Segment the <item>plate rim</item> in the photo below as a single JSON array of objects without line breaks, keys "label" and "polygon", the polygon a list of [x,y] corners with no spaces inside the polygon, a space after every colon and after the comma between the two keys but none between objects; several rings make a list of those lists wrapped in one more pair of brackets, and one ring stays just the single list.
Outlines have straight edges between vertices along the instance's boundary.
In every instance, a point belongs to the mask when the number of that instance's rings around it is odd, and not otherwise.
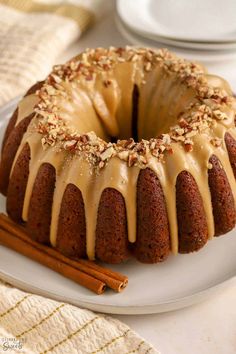
[{"label": "plate rim", "polygon": [[[156,34],[152,33],[149,31],[144,31],[147,34],[149,34],[153,36],[159,36],[163,38],[177,41],[189,42],[207,44],[231,44],[236,43],[236,36],[235,34],[235,39],[219,40],[217,40],[211,39],[212,40],[202,39],[192,39],[181,37],[168,36],[160,34]],[[138,29],[138,27],[132,24],[133,25],[127,23],[121,14],[121,9],[127,1],[131,1],[129,0],[117,0],[116,3],[116,11],[122,19],[126,24],[128,26],[132,27],[135,32],[138,31],[136,32],[142,31],[143,33],[143,30]],[[140,0],[143,1],[145,0]]]},{"label": "plate rim", "polygon": [[137,35],[145,39],[154,41],[158,43],[162,43],[164,45],[169,45],[178,48],[186,50],[202,51],[219,52],[234,52],[236,49],[236,41],[232,43],[223,43],[217,42],[213,43],[207,42],[188,41],[184,41],[180,39],[176,40],[170,37],[163,36],[159,35],[155,35],[148,31],[140,30],[137,29],[128,24],[120,17],[118,13],[116,13],[117,20],[120,22],[122,26],[135,35]]},{"label": "plate rim", "polygon": [[[135,46],[140,46],[152,48],[169,48],[169,50],[175,53],[179,56],[181,56],[189,60],[197,62],[210,63],[214,62],[215,63],[222,62],[222,60],[228,61],[229,60],[234,60],[236,57],[236,51],[221,51],[215,54],[213,50],[206,55],[205,56],[206,51],[202,51],[194,49],[188,48],[175,47],[172,45],[166,43],[166,46],[164,43],[158,42],[152,39],[144,37],[136,33],[131,30],[122,22],[118,16],[115,16],[115,22],[118,29],[121,34],[127,41]],[[150,41],[149,45],[146,41]]]},{"label": "plate rim", "polygon": [[132,306],[128,305],[108,305],[105,303],[99,303],[99,304],[89,301],[79,300],[77,301],[72,298],[55,293],[30,284],[22,280],[20,280],[4,271],[0,270],[0,276],[2,280],[23,290],[40,296],[45,296],[55,300],[69,303],[75,306],[79,306],[85,308],[98,312],[102,311],[102,312],[106,313],[124,315],[138,315],[160,313],[168,312],[191,306],[206,300],[212,296],[217,294],[234,284],[236,285],[236,276],[231,277],[222,282],[190,295],[184,296],[176,299],[154,304],[136,305]]}]

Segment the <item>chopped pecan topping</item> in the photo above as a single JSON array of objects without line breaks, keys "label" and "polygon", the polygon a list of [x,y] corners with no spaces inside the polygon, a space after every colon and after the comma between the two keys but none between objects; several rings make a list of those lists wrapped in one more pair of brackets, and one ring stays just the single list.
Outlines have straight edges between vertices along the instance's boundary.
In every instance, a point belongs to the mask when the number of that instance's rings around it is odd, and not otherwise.
[{"label": "chopped pecan topping", "polygon": [[[150,155],[156,157],[158,161],[164,161],[165,154],[173,154],[173,144],[181,144],[188,153],[193,150],[196,135],[214,127],[217,123],[222,124],[229,118],[222,108],[226,105],[230,105],[233,99],[223,89],[211,87],[206,80],[201,66],[176,57],[167,50],[161,50],[155,51],[150,49],[129,47],[125,48],[117,48],[111,47],[107,49],[102,48],[88,49],[83,53],[64,64],[54,66],[53,72],[49,75],[41,89],[36,92],[39,101],[34,110],[37,118],[36,131],[42,135],[42,144],[44,149],[50,146],[57,146],[73,153],[84,154],[89,162],[99,168],[103,168],[111,158],[116,156],[122,160],[127,162],[128,166],[146,166]],[[170,128],[169,132],[153,138],[136,142],[132,138],[125,140],[119,140],[115,143],[109,143],[100,138],[93,132],[81,134],[73,130],[67,123],[64,113],[58,109],[58,99],[71,100],[67,88],[69,82],[75,90],[79,81],[91,88],[99,74],[102,78],[102,83],[106,89],[113,83],[110,79],[110,71],[117,65],[123,65],[124,62],[137,63],[141,71],[140,82],[145,85],[149,74],[157,65],[161,67],[168,73],[174,73],[179,80],[196,92],[195,100],[184,110],[180,112],[176,118],[176,124]],[[222,139],[215,138],[210,141],[216,148],[222,145]]]}]

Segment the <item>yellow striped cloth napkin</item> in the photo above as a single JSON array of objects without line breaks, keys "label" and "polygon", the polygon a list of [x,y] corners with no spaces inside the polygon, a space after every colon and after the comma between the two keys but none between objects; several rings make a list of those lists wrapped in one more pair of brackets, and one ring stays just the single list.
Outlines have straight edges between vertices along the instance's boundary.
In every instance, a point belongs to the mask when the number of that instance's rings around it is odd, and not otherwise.
[{"label": "yellow striped cloth napkin", "polygon": [[0,281],[0,353],[53,353],[108,354],[159,354],[155,349],[141,338],[125,324],[113,318],[86,310],[67,304],[24,292]]},{"label": "yellow striped cloth napkin", "polygon": [[27,89],[38,80],[43,79],[49,71],[58,56],[68,45],[74,41],[106,10],[109,5],[109,0],[74,0],[73,2],[59,0],[51,2],[43,0],[0,0],[0,106],[19,94],[23,93]]}]

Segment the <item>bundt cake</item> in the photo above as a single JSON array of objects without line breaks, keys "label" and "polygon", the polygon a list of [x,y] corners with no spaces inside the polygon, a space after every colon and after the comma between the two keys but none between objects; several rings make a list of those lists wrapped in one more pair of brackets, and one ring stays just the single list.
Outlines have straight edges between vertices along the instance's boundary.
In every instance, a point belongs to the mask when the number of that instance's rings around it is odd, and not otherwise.
[{"label": "bundt cake", "polygon": [[111,47],[107,49],[100,48],[87,50],[63,65],[57,65],[44,82],[40,82],[31,88],[20,102],[10,121],[4,137],[0,170],[0,190],[7,198],[7,212],[13,220],[24,225],[30,236],[39,242],[51,245],[69,257],[86,257],[110,263],[119,263],[133,256],[141,262],[152,263],[163,261],[171,253],[187,253],[199,250],[211,237],[222,235],[234,228],[236,220],[236,130],[235,123],[236,101],[227,82],[216,76],[208,75],[202,66],[179,58],[167,51],[133,47],[119,48]]}]

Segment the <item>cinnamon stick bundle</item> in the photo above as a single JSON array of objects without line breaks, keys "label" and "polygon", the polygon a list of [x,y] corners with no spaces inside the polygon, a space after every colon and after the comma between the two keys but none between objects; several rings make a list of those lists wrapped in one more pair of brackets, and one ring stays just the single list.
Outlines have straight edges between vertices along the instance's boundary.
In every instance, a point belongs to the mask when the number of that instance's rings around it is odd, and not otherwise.
[{"label": "cinnamon stick bundle", "polygon": [[34,241],[27,235],[23,227],[20,226],[12,221],[5,215],[1,213],[0,216],[0,243],[34,260],[75,281],[81,285],[93,291],[98,294],[102,294],[107,286],[118,292],[122,291],[128,284],[128,278],[121,274],[100,266],[91,261],[79,259],[71,259],[66,257],[59,252],[57,250]]}]

